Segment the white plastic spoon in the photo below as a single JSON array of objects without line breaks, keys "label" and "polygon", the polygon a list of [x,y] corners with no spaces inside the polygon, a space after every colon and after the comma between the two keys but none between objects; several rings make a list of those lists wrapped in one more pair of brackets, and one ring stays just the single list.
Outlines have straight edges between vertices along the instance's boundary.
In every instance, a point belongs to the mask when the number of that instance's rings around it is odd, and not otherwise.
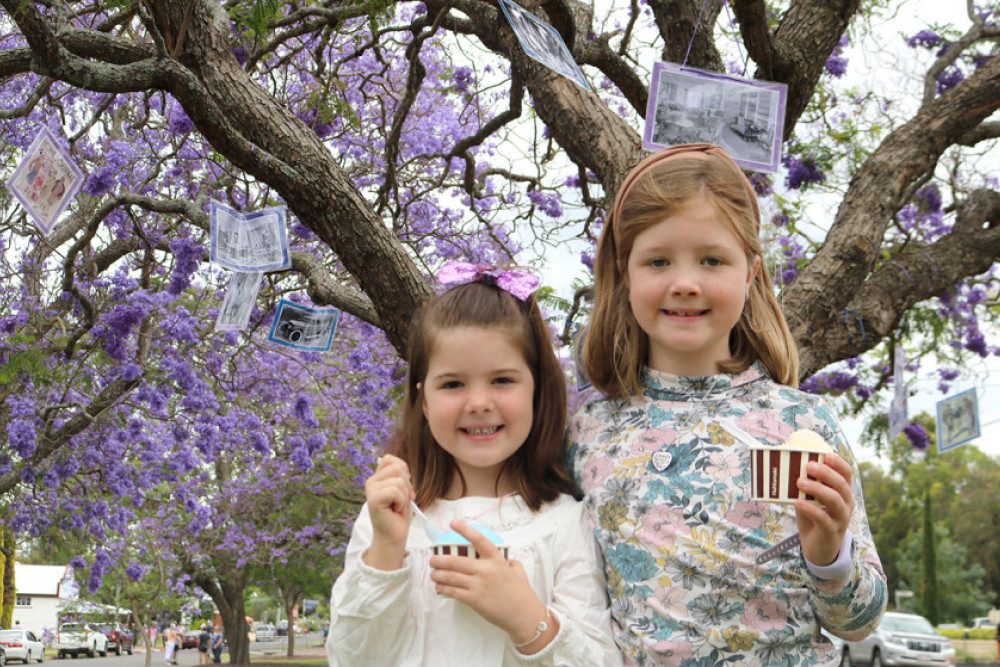
[{"label": "white plastic spoon", "polygon": [[445,534],[444,532],[426,516],[415,502],[411,500],[411,504],[414,514],[417,516],[423,521],[425,530],[432,541],[436,541]]}]

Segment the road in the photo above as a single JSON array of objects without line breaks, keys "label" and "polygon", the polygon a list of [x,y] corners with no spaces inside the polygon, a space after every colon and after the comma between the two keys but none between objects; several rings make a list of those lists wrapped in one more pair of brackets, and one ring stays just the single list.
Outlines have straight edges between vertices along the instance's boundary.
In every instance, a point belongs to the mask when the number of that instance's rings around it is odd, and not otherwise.
[{"label": "road", "polygon": [[[47,649],[45,656],[46,664],[58,663],[59,667],[144,667],[146,660],[145,652],[138,648],[131,657],[125,654],[118,656],[110,653],[105,657],[96,656],[90,659],[82,654],[76,658],[67,657],[61,660],[57,658],[55,650]],[[265,662],[269,656],[285,656],[287,652],[287,638],[278,636],[275,641],[265,642],[252,642],[250,646],[251,662]],[[295,652],[297,656],[305,653],[316,654],[323,644],[323,633],[313,632],[296,637]],[[180,650],[176,655],[178,667],[192,666],[197,667],[199,663],[199,652],[193,648]],[[150,667],[164,667],[164,652],[162,646],[154,648]],[[228,665],[224,658],[223,665]],[[18,664],[12,661],[11,665]]]}]

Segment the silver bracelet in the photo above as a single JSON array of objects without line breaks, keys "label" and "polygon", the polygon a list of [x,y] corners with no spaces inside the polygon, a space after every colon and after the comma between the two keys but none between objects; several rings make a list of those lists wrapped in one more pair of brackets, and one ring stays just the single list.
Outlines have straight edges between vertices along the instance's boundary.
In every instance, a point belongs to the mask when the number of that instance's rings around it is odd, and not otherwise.
[{"label": "silver bracelet", "polygon": [[541,637],[544,632],[548,629],[548,621],[550,617],[550,612],[547,606],[546,608],[546,616],[537,624],[535,635],[525,642],[513,644],[515,648],[522,648],[532,643]]}]

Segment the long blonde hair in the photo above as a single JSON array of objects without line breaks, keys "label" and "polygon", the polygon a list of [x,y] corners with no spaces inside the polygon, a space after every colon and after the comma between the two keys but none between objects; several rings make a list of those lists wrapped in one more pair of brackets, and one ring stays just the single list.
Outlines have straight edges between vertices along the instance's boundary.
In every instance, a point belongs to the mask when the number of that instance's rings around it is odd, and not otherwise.
[{"label": "long blonde hair", "polygon": [[[591,383],[611,397],[624,397],[641,392],[641,374],[648,362],[649,339],[636,320],[630,307],[627,264],[635,239],[640,233],[675,213],[693,198],[704,197],[715,205],[742,244],[749,264],[762,255],[759,236],[760,218],[756,196],[746,176],[723,149],[706,143],[671,147],[640,162],[624,180],[599,240],[595,265],[594,307],[591,321],[582,339],[582,358]],[[765,263],[761,264],[750,286],[749,297],[740,318],[730,335],[731,358],[718,364],[720,373],[740,373],[759,360],[775,381],[792,386],[798,386],[798,353],[779,305]]]}]

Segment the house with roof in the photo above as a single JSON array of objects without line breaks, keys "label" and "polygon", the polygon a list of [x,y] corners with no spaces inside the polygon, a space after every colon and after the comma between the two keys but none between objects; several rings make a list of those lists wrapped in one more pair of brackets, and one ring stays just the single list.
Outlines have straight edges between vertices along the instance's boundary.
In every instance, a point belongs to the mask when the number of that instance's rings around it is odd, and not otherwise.
[{"label": "house with roof", "polygon": [[59,624],[59,615],[61,608],[67,603],[78,599],[79,589],[73,576],[72,568],[68,565],[35,565],[15,562],[15,603],[13,617],[14,624],[42,635],[49,633],[54,634]]}]

